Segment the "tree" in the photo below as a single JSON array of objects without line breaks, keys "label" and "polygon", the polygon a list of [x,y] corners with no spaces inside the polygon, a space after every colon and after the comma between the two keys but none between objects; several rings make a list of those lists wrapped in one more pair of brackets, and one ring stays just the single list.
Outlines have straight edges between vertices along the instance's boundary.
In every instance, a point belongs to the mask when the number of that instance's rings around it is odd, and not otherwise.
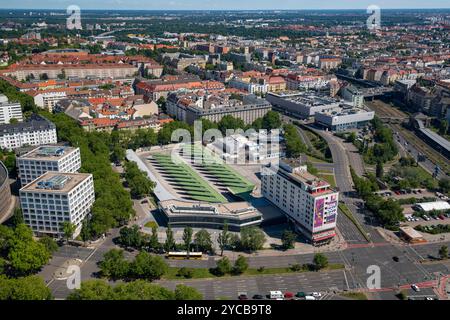
[{"label": "tree", "polygon": [[43,244],[49,253],[53,253],[58,250],[58,245],[54,239],[48,236],[45,236],[38,240],[39,243]]},{"label": "tree", "polygon": [[197,289],[180,284],[181,285],[177,285],[174,294],[175,292],[175,299],[178,300],[202,300],[203,296]]},{"label": "tree", "polygon": [[240,254],[235,262],[233,269],[233,273],[236,274],[241,274],[245,272],[248,268],[249,267],[247,259],[243,256],[241,255]]},{"label": "tree", "polygon": [[142,198],[149,195],[153,190],[156,184],[147,177],[146,173],[140,170],[135,162],[126,162],[124,168],[125,166],[125,178],[130,189],[130,191],[134,198]]},{"label": "tree", "polygon": [[161,286],[153,284],[143,280],[138,280],[127,283],[123,283],[116,285],[113,289],[114,299],[117,300],[172,300],[176,297],[173,292]]},{"label": "tree", "polygon": [[183,236],[182,238],[184,242],[185,249],[187,253],[187,259],[189,259],[190,248],[192,241],[192,239],[193,231],[191,227],[185,227],[183,232]]},{"label": "tree", "polygon": [[202,229],[195,234],[195,237],[194,242],[200,251],[205,252],[213,251],[212,250],[212,242],[210,233],[206,230]]},{"label": "tree", "polygon": [[444,245],[445,246],[442,246],[439,250],[439,255],[442,260],[444,260],[448,258],[448,247]]},{"label": "tree", "polygon": [[383,163],[380,161],[378,161],[376,165],[376,177],[380,179],[384,178],[383,177],[384,171],[383,167]]},{"label": "tree", "polygon": [[69,221],[65,221],[61,224],[61,228],[67,243],[71,238],[72,238],[76,229],[76,226],[70,222]]},{"label": "tree", "polygon": [[247,227],[249,228],[245,228],[241,229],[240,238],[241,249],[251,252],[256,251],[262,249],[264,244],[266,240],[265,236],[261,229],[260,229],[256,227]]},{"label": "tree", "polygon": [[279,128],[282,126],[282,122],[280,116],[278,112],[270,110],[267,113],[262,119],[262,128],[265,129],[270,130]]},{"label": "tree", "polygon": [[103,280],[99,280],[94,280],[82,281],[80,288],[73,291],[67,298],[67,300],[114,300],[114,293],[112,288],[108,284],[108,283]]},{"label": "tree", "polygon": [[225,248],[229,245],[230,235],[230,234],[228,231],[228,225],[226,221],[223,226],[223,231],[222,229],[221,235],[220,233],[217,240],[220,250],[221,250],[221,254],[219,255],[223,256],[223,252]]},{"label": "tree", "polygon": [[283,231],[281,239],[282,243],[282,246],[284,250],[291,249],[293,249],[295,244],[296,236],[296,234],[290,230],[287,230]]},{"label": "tree", "polygon": [[449,130],[449,124],[447,120],[441,120],[440,123],[439,129],[439,133],[442,135],[446,135]]},{"label": "tree", "polygon": [[164,244],[164,248],[166,252],[168,252],[174,249],[176,246],[174,238],[173,232],[170,226],[168,226],[166,230],[166,239]]},{"label": "tree", "polygon": [[192,269],[184,267],[183,267],[178,270],[177,275],[179,277],[187,278],[188,279],[192,278],[194,273]]},{"label": "tree", "polygon": [[137,225],[133,225],[131,228],[127,227],[123,227],[120,231],[120,235],[118,239],[119,243],[126,247],[127,248],[134,248],[138,249],[142,246],[143,242],[143,237]]},{"label": "tree", "polygon": [[440,179],[439,183],[439,187],[443,193],[449,193],[450,191],[450,179],[445,177],[441,179]]},{"label": "tree", "polygon": [[35,276],[31,276],[14,279],[8,279],[5,277],[0,276],[0,300],[49,300],[53,299],[50,289],[46,285],[41,277]]},{"label": "tree", "polygon": [[15,274],[20,275],[27,275],[31,273],[37,272],[41,267],[47,263],[50,258],[50,254],[44,245],[33,240],[29,241],[19,241],[14,242],[10,248],[7,257],[9,261],[10,266],[13,270]]},{"label": "tree", "polygon": [[131,266],[132,273],[134,277],[139,278],[144,278],[150,280],[154,280],[158,279],[168,271],[168,266],[166,262],[159,256],[155,256],[143,251],[141,251],[136,257]]},{"label": "tree", "polygon": [[226,115],[219,121],[218,126],[219,129],[225,136],[227,129],[232,129],[234,130],[239,129],[243,129],[245,128],[245,124],[243,120],[239,118],[234,118],[234,117],[230,115]]},{"label": "tree", "polygon": [[316,270],[320,270],[327,267],[328,265],[328,258],[324,255],[320,253],[318,253],[314,255],[313,262]]},{"label": "tree", "polygon": [[229,257],[224,257],[217,261],[216,268],[213,269],[213,273],[219,276],[222,276],[228,273],[232,270],[232,266],[230,260],[227,258]]},{"label": "tree", "polygon": [[102,274],[104,276],[115,280],[124,278],[128,275],[130,267],[130,262],[126,261],[124,257],[123,250],[119,249],[112,249],[107,252],[103,255],[103,260],[99,262],[99,266]]},{"label": "tree", "polygon": [[152,233],[149,240],[149,246],[152,250],[157,251],[159,251],[161,246],[158,239],[158,228],[155,224],[153,227],[152,225]]}]

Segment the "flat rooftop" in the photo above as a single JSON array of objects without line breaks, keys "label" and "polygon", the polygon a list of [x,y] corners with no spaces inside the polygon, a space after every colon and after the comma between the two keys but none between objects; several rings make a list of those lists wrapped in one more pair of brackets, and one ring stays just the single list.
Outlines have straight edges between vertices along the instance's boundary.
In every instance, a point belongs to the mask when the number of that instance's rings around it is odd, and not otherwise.
[{"label": "flat rooftop", "polygon": [[41,146],[27,153],[20,157],[20,159],[41,160],[47,161],[50,160],[58,160],[69,154],[77,149],[72,147],[64,146],[50,145],[48,146]]},{"label": "flat rooftop", "polygon": [[197,215],[201,213],[206,215],[227,216],[233,216],[238,217],[241,219],[256,215],[261,215],[261,213],[249,203],[244,201],[242,202],[218,203],[212,203],[193,201],[187,201],[174,199],[159,202],[160,206],[171,211],[169,213],[174,215],[179,214],[184,215],[189,214],[193,214]]},{"label": "flat rooftop", "polygon": [[52,172],[48,172],[43,175],[20,189],[20,191],[27,191],[25,192],[33,191],[43,193],[67,193],[74,189],[77,185],[81,183],[93,175],[85,173],[68,173]]}]

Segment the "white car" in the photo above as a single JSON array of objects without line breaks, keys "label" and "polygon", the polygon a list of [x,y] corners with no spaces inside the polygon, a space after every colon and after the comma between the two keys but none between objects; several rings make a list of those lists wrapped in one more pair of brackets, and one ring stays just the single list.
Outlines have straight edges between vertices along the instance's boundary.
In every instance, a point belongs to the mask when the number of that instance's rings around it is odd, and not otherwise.
[{"label": "white car", "polygon": [[315,300],[317,299],[313,296],[307,295],[306,297],[305,295],[305,300]]},{"label": "white car", "polygon": [[312,296],[316,298],[320,298],[322,296],[320,292],[312,292],[311,295]]},{"label": "white car", "polygon": [[414,291],[419,292],[420,292],[420,288],[415,284],[412,284],[411,287]]}]

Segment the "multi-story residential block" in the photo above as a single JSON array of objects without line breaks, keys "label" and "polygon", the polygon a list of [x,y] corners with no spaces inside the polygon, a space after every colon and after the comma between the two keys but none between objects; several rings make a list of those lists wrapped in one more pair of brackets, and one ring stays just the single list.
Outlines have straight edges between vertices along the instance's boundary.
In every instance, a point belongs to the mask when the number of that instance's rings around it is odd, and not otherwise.
[{"label": "multi-story residential block", "polygon": [[20,201],[25,223],[30,226],[36,236],[47,234],[56,237],[63,237],[62,223],[69,222],[75,225],[76,229],[73,235],[74,239],[80,233],[83,220],[90,212],[95,199],[93,177],[91,174],[79,173],[68,173],[48,172],[43,175],[29,184],[20,189]]},{"label": "multi-story residential block", "polygon": [[61,146],[41,146],[17,158],[17,165],[21,184],[24,185],[30,183],[42,175],[49,171],[68,173],[76,173],[81,167],[80,148],[76,148]]},{"label": "multi-story residential block", "polygon": [[315,245],[328,242],[335,236],[335,232],[337,217],[338,199],[339,193],[332,189],[329,183],[307,172],[306,166],[301,166],[297,161],[281,161],[278,167],[268,165],[262,167],[261,187],[263,196],[284,212],[289,221],[292,222],[296,229],[306,237]]},{"label": "multi-story residential block", "polygon": [[15,124],[8,124],[0,125],[0,148],[11,150],[27,145],[36,146],[46,144],[53,144],[57,143],[57,138],[56,127],[53,123],[42,117],[37,115],[33,115],[28,121]]},{"label": "multi-story residential block", "polygon": [[65,89],[61,89],[59,90],[43,92],[39,92],[39,91],[34,94],[33,95],[35,104],[39,107],[42,108],[47,111],[52,112],[53,112],[53,109],[58,102],[66,98],[67,98],[67,93],[63,90]]},{"label": "multi-story residential block", "polygon": [[182,121],[193,124],[195,120],[206,119],[215,122],[219,122],[224,116],[229,115],[243,120],[245,124],[251,124],[257,119],[262,117],[271,109],[271,105],[266,100],[258,98],[253,95],[248,95],[243,97],[243,101],[231,99],[229,94],[225,94],[209,95],[197,93],[187,94],[170,94],[167,100],[167,113]]},{"label": "multi-story residential block", "polygon": [[0,95],[0,124],[9,124],[12,119],[16,119],[17,121],[22,122],[23,120],[23,116],[20,103],[16,102],[9,102],[8,98],[4,95]]}]

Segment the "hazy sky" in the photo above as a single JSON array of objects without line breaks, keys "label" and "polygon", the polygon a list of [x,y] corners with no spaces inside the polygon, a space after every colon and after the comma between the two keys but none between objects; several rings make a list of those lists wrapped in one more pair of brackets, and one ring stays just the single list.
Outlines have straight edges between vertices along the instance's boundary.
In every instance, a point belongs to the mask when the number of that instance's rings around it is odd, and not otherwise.
[{"label": "hazy sky", "polygon": [[339,9],[346,9],[351,8],[360,9],[364,9],[373,4],[385,9],[392,8],[450,8],[450,0],[372,0],[368,1],[364,0],[322,0],[318,1],[304,0],[284,0],[280,1],[274,0],[22,0],[18,1],[4,0],[0,0],[0,9],[8,8],[27,9],[31,8],[36,9],[64,9],[71,5],[77,5],[82,9],[156,9],[179,10],[200,9],[210,10],[231,9]]}]

